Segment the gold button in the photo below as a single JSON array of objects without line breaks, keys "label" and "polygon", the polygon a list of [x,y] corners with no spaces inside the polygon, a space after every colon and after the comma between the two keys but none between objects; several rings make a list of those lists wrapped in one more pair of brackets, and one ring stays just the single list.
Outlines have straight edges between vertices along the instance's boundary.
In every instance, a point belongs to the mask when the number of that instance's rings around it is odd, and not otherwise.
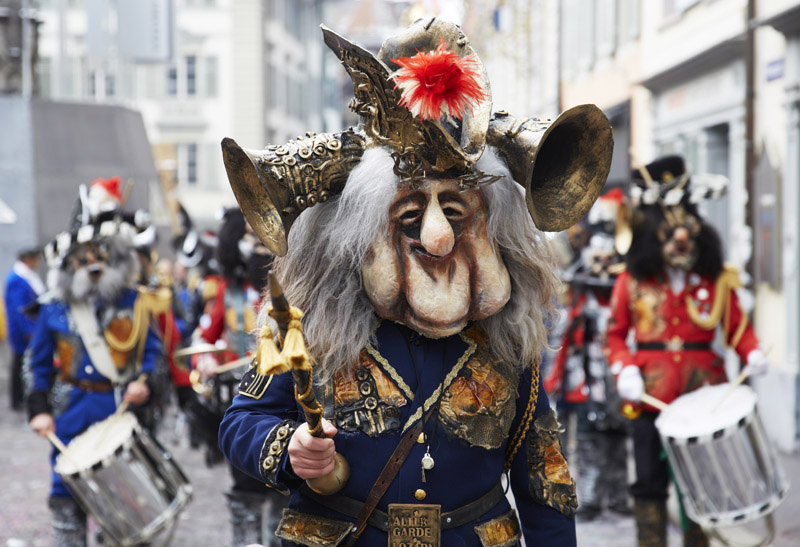
[{"label": "gold button", "polygon": [[672,325],[678,326],[677,325],[681,322],[679,318],[675,317],[671,320]]},{"label": "gold button", "polygon": [[681,361],[681,357],[680,354],[675,354],[673,357],[674,362],[677,363]]},{"label": "gold button", "polygon": [[427,494],[426,493],[423,489],[417,489],[414,494],[414,496],[417,500],[421,501],[425,499]]},{"label": "gold button", "polygon": [[426,435],[424,432],[420,432],[420,433],[417,439],[417,443],[422,444],[426,442]]}]

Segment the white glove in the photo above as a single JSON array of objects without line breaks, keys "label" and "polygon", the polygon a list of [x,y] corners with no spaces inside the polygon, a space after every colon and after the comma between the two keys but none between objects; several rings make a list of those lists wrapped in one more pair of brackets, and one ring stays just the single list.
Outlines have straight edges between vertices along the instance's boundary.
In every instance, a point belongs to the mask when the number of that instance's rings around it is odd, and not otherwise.
[{"label": "white glove", "polygon": [[746,371],[748,376],[759,376],[764,374],[768,371],[769,363],[764,353],[759,349],[754,349],[749,352],[747,356],[747,363],[743,372]]},{"label": "white glove", "polygon": [[631,401],[639,401],[644,393],[645,389],[644,382],[638,366],[633,365],[627,365],[621,371],[617,379],[617,390],[619,394],[623,399]]}]

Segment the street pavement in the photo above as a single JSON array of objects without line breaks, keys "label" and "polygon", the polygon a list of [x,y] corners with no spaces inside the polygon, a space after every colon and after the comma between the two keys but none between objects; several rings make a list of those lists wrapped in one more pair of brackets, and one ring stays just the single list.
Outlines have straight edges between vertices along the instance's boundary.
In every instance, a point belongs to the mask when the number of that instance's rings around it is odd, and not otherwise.
[{"label": "street pavement", "polygon": [[[25,413],[10,411],[7,381],[9,361],[4,347],[0,350],[0,485],[0,547],[51,547],[53,542],[46,502],[49,489],[49,444],[31,432],[27,425]],[[231,485],[227,467],[221,464],[207,468],[202,451],[190,448],[184,425],[173,411],[169,412],[158,432],[159,439],[183,468],[193,487],[193,499],[178,519],[171,545],[177,547],[230,546],[231,531],[224,493]],[[605,514],[596,520],[589,522],[578,521],[578,545],[582,547],[635,547],[635,528],[632,517]],[[773,545],[780,547],[800,546],[800,454],[781,456],[784,468],[794,488],[775,514],[777,532]],[[669,531],[669,547],[680,546],[680,533],[672,524]],[[732,537],[740,545],[746,539],[743,531]]]}]

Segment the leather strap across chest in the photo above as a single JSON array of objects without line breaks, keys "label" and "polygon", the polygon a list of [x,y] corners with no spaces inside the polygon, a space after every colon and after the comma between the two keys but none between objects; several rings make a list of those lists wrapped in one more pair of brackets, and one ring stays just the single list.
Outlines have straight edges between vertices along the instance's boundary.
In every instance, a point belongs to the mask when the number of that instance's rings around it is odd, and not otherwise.
[{"label": "leather strap across chest", "polygon": [[432,406],[418,422],[405,433],[376,480],[359,513],[352,532],[348,537],[344,545],[350,547],[355,544],[361,534],[366,527],[369,518],[407,458],[419,435],[435,407]]}]

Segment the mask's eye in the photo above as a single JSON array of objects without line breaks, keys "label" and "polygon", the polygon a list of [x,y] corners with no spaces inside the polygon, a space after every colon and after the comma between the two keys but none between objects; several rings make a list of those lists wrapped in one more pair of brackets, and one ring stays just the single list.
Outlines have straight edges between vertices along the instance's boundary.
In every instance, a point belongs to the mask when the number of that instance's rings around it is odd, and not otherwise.
[{"label": "mask's eye", "polygon": [[686,220],[685,226],[692,236],[696,236],[700,233],[701,225],[698,219],[692,216],[688,216]]},{"label": "mask's eye", "polygon": [[416,209],[411,209],[406,211],[399,216],[400,220],[403,225],[409,225],[414,223],[421,218],[421,211]]}]

